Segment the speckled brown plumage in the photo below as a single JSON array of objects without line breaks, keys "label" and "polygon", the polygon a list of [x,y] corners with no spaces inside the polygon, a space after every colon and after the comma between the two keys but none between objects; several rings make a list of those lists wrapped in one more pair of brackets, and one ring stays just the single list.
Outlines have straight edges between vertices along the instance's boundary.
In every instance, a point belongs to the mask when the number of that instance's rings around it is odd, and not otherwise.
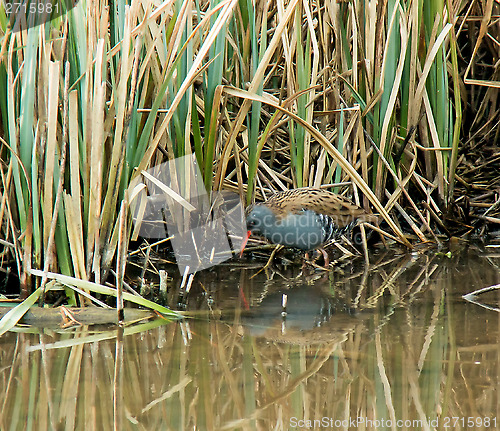
[{"label": "speckled brown plumage", "polygon": [[283,219],[287,214],[291,213],[296,214],[303,210],[310,210],[323,215],[334,217],[339,219],[338,226],[342,228],[363,216],[367,215],[366,211],[353,203],[347,198],[324,189],[308,188],[298,188],[276,193],[265,202],[256,205],[264,205],[272,208],[278,220]]}]

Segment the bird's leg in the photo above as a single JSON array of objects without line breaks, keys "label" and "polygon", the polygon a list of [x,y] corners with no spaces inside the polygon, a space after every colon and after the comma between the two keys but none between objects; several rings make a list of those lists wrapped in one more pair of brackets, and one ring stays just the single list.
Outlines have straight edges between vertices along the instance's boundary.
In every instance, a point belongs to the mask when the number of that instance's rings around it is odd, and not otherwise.
[{"label": "bird's leg", "polygon": [[328,272],[329,268],[329,258],[327,252],[322,248],[321,248],[317,250],[319,250],[323,256],[324,260],[324,267],[319,266],[316,262],[319,257],[316,258],[311,260],[309,257],[309,253],[307,251],[304,256],[304,260],[302,268],[304,270],[308,264],[318,269],[327,270]]},{"label": "bird's leg", "polygon": [[330,263],[329,261],[329,257],[327,251],[322,248],[319,249],[323,256],[324,260],[324,265],[326,269],[327,266],[328,268]]},{"label": "bird's leg", "polygon": [[302,267],[301,268],[303,272],[306,269],[307,265],[309,262],[309,254],[307,251],[304,256],[304,259],[302,263]]},{"label": "bird's leg", "polygon": [[304,255],[304,258],[302,266],[302,271],[303,269],[304,271],[308,264],[314,266],[314,255],[312,259],[311,258],[308,251],[306,251]]},{"label": "bird's leg", "polygon": [[[327,267],[329,266],[329,262],[330,263],[328,254],[325,249],[321,248],[317,249],[322,255],[324,259],[324,266]],[[308,251],[305,254],[305,258],[306,260],[310,260]],[[314,257],[312,261],[315,262],[319,259],[319,254],[315,259]]]}]

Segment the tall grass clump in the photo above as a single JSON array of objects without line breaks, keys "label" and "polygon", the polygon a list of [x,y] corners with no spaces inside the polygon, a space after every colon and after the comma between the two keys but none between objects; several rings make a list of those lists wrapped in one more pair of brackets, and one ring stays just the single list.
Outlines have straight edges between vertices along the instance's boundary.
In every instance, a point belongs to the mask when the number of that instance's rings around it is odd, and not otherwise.
[{"label": "tall grass clump", "polygon": [[[199,71],[209,66],[211,96],[221,78],[221,68],[224,28],[236,1],[216,4],[184,1],[157,3],[151,2],[88,2],[82,1],[66,14],[42,25],[13,33],[5,16],[0,20],[2,35],[0,63],[1,96],[2,194],[1,214],[4,242],[11,246],[19,271],[23,290],[26,295],[32,288],[31,270],[52,271],[99,283],[104,281],[116,256],[119,234],[119,211],[122,201],[127,202],[139,192],[127,189],[131,179],[141,174],[143,169],[164,159],[164,152],[171,158],[191,152],[191,130],[195,130],[195,142],[200,142],[201,136],[197,111],[199,99],[192,90]],[[205,57],[212,48],[214,61],[205,63]],[[129,222],[124,240],[128,242],[131,231]],[[44,284],[43,277],[35,279],[36,285]]]}]

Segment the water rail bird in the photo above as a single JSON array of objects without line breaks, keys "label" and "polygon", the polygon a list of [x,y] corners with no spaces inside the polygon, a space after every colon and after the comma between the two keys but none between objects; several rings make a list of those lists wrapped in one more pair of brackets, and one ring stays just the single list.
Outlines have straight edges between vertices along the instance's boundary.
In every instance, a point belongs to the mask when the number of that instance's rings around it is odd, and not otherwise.
[{"label": "water rail bird", "polygon": [[[344,197],[324,189],[310,188],[299,188],[277,193],[270,197],[266,202],[255,204],[248,208],[246,220],[248,232],[242,246],[243,250],[250,235],[253,234],[264,237],[273,243],[300,249],[307,251],[319,249],[332,243],[351,230],[359,221],[369,221],[376,217],[370,214]],[[324,249],[322,251],[326,261]]]}]

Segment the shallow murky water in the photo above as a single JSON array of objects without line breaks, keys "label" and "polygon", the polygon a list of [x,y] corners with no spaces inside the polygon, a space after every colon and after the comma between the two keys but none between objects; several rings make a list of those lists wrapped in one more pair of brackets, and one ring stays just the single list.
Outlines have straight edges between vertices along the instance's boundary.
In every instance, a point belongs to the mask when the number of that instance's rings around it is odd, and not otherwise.
[{"label": "shallow murky water", "polygon": [[261,272],[232,266],[198,275],[187,303],[188,310],[200,310],[195,318],[166,324],[160,320],[129,326],[124,331],[83,327],[64,330],[25,328],[0,338],[0,377],[1,429],[162,430],[309,430],[430,430],[435,429],[500,430],[500,313],[500,291],[494,291],[477,297],[490,308],[465,301],[462,295],[500,282],[500,247],[471,246],[447,255],[433,251],[399,255],[393,252],[373,254],[369,268],[361,258],[338,265],[332,273],[315,272],[299,275],[300,269]]}]

